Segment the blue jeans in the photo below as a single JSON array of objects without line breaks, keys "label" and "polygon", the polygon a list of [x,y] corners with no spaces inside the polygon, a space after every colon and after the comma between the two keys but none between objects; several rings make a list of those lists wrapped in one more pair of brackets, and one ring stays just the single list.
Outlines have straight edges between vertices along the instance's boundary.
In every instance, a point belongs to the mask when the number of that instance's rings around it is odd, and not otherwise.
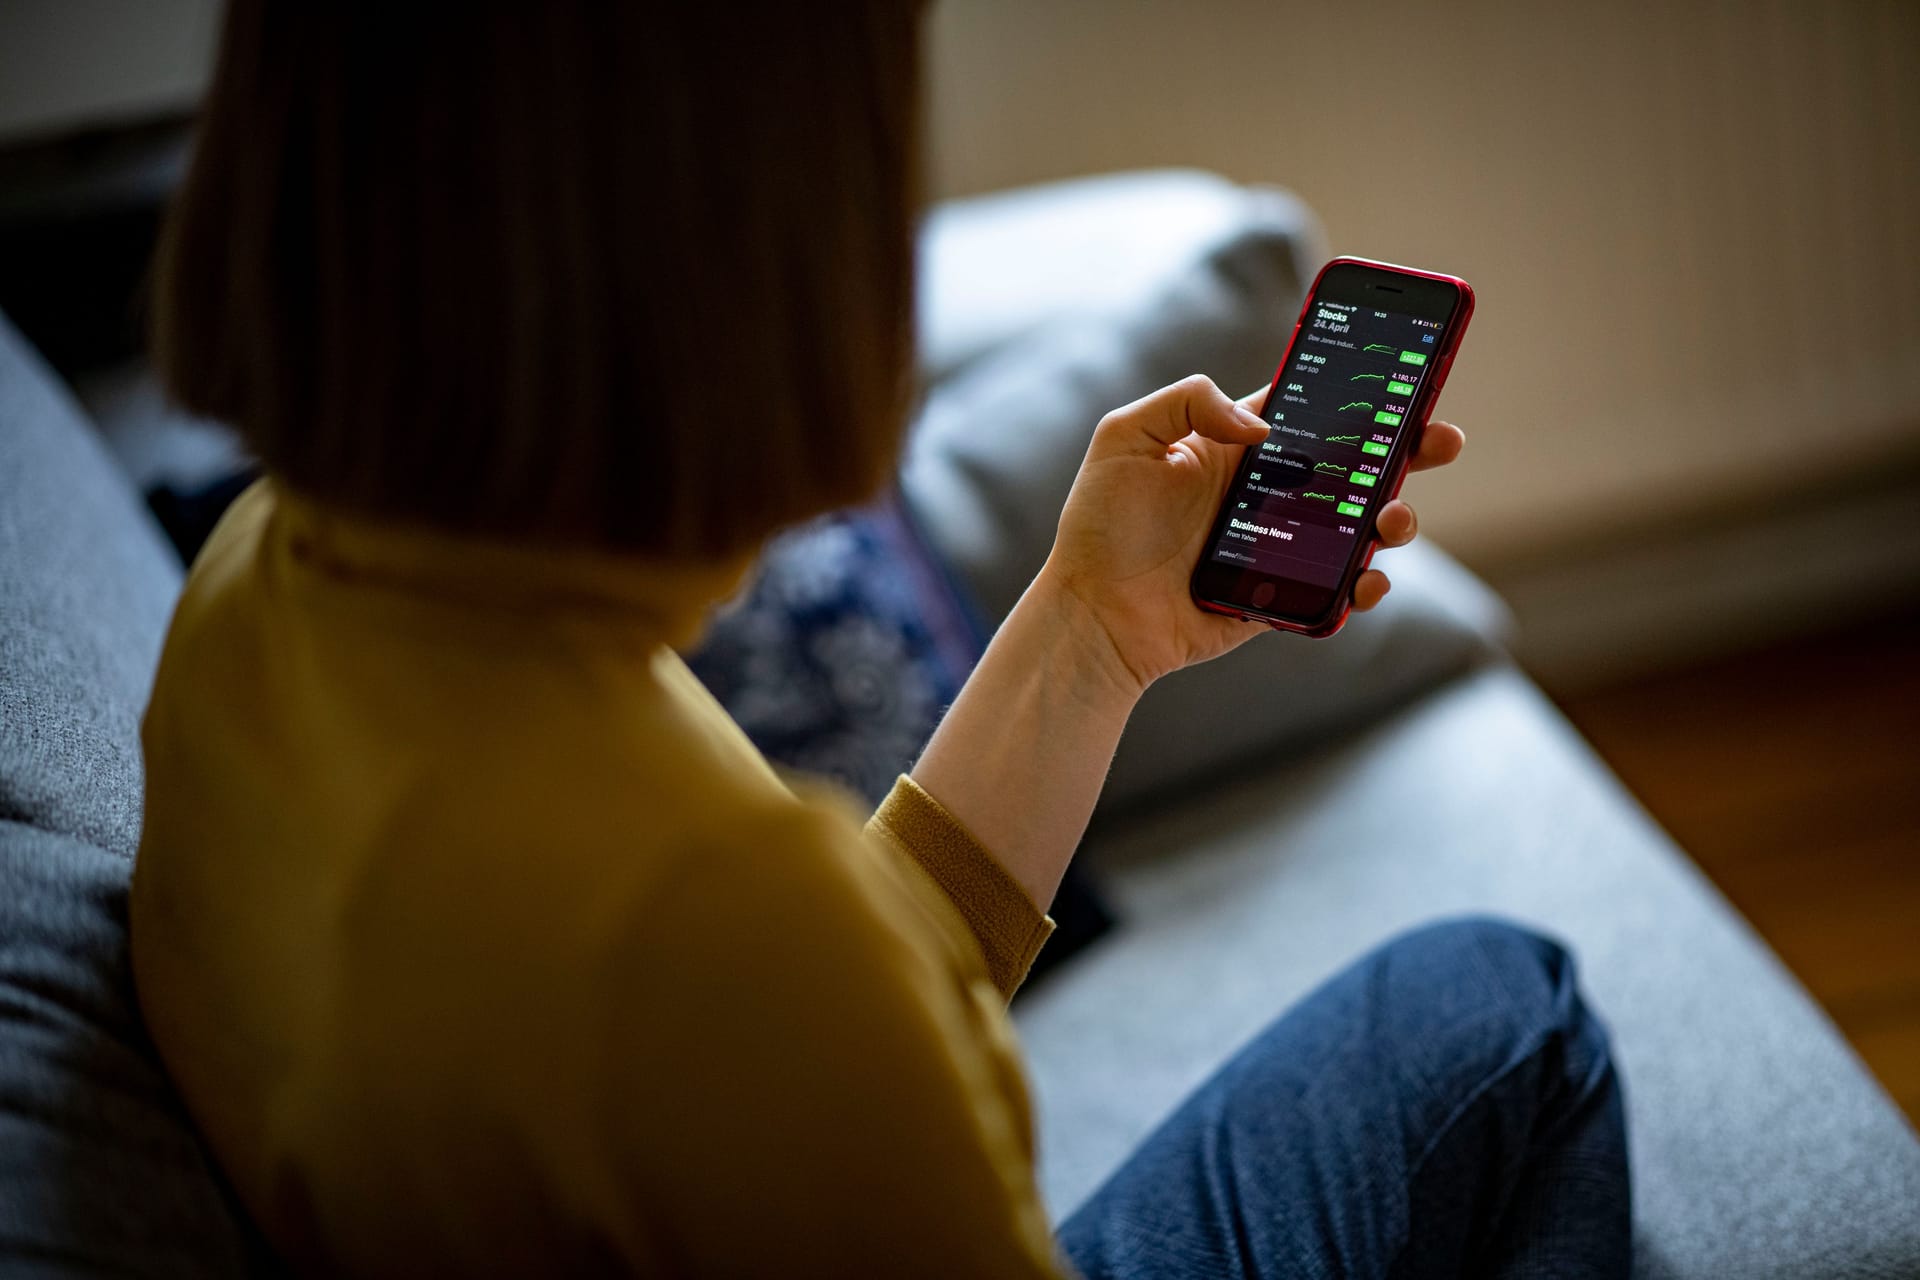
[{"label": "blue jeans", "polygon": [[1622,1099],[1603,1028],[1577,991],[1573,961],[1559,945],[1510,924],[1478,919],[1442,923],[1399,937],[1365,956],[1277,1020],[1187,1100],[1059,1230],[1059,1243],[1088,1280],[1285,1277],[1626,1277],[1631,1258],[1628,1162]]}]

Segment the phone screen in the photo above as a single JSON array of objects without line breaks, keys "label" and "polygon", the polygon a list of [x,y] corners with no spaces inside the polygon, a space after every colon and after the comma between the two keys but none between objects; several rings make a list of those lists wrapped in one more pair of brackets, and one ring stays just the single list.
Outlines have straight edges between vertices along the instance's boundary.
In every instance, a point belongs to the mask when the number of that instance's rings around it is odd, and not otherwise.
[{"label": "phone screen", "polygon": [[1432,401],[1422,394],[1442,368],[1453,305],[1450,286],[1376,269],[1335,265],[1321,280],[1263,410],[1270,435],[1248,452],[1229,491],[1218,527],[1203,554],[1195,591],[1210,582],[1214,599],[1308,621],[1335,608],[1337,591],[1372,532],[1372,517],[1392,495],[1393,477],[1422,422],[1416,411]]}]

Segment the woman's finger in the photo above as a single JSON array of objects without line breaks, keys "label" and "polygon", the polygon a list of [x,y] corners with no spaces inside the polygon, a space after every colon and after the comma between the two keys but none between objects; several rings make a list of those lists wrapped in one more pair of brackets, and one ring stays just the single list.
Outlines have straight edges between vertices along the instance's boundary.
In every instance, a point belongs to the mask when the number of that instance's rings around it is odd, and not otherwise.
[{"label": "woman's finger", "polygon": [[1256,414],[1239,406],[1205,375],[1192,375],[1157,391],[1109,415],[1101,424],[1102,432],[1117,438],[1122,447],[1131,451],[1160,452],[1192,433],[1225,444],[1249,444],[1265,438],[1267,426]]},{"label": "woman's finger", "polygon": [[[1457,425],[1442,421],[1429,422],[1423,432],[1418,449],[1409,465],[1411,471],[1423,471],[1450,464],[1459,457],[1464,447],[1464,433]],[[1238,405],[1257,417],[1270,388],[1263,387],[1239,399]]]},{"label": "woman's finger", "polygon": [[1386,547],[1401,547],[1412,541],[1417,533],[1417,517],[1413,509],[1405,502],[1397,499],[1384,506],[1376,523],[1376,536],[1379,543]]},{"label": "woman's finger", "polygon": [[1353,607],[1355,611],[1364,612],[1372,609],[1382,601],[1390,589],[1390,579],[1378,569],[1369,569],[1362,574],[1355,584]]},{"label": "woman's finger", "polygon": [[1435,421],[1428,424],[1423,432],[1418,449],[1410,464],[1411,471],[1422,471],[1446,465],[1454,461],[1460,454],[1464,446],[1464,434],[1459,427],[1451,423]]}]

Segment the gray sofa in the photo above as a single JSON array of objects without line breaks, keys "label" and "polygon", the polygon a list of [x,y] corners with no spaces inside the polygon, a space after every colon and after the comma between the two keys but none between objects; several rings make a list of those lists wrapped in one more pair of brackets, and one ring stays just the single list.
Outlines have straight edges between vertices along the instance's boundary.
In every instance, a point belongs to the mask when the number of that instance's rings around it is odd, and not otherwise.
[{"label": "gray sofa", "polygon": [[[1499,649],[1505,617],[1481,586],[1428,544],[1379,558],[1396,583],[1387,603],[1328,642],[1273,636],[1158,685],[1135,713],[1082,858],[1103,869],[1127,926],[1015,1006],[1038,1095],[1044,1185],[1057,1212],[1072,1209],[1174,1102],[1279,1010],[1386,934],[1441,914],[1496,911],[1571,942],[1594,1000],[1611,1025],[1629,1099],[1639,1274],[1644,1277],[1920,1277],[1920,1141],[1803,990]],[[1292,198],[1196,173],[1150,173],[1082,181],[947,207],[927,251],[929,361],[945,377],[916,434],[904,482],[923,524],[995,618],[1045,557],[1053,520],[1096,412],[1197,368],[1238,391],[1266,381],[1311,271],[1326,256],[1311,218]]]},{"label": "gray sofa", "polygon": [[[1442,913],[1497,910],[1567,938],[1614,1033],[1632,1112],[1640,1273],[1649,1277],[1920,1276],[1920,1142],[1796,984],[1500,653],[1501,607],[1443,554],[1424,546],[1383,559],[1397,580],[1390,604],[1324,644],[1274,636],[1153,690],[1130,730],[1086,851],[1121,905],[1123,926],[1016,1003],[1039,1102],[1044,1183],[1055,1210],[1068,1211],[1211,1064],[1317,980],[1394,929]],[[69,393],[0,320],[0,1275],[241,1275],[260,1271],[261,1257],[194,1137],[139,1027],[126,966],[123,902],[139,815],[138,719],[179,574],[139,502]],[[1040,556],[1085,434],[1100,410],[1197,367],[1238,388],[1264,379],[1320,249],[1306,212],[1286,196],[1176,172],[1067,185],[941,209],[926,237],[925,400],[902,479],[912,510],[989,617],[1003,611]]]}]

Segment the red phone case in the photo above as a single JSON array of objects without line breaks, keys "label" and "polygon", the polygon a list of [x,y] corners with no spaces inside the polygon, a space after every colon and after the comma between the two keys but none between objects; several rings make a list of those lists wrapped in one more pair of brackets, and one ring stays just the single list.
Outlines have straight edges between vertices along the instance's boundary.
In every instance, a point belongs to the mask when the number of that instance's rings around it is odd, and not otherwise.
[{"label": "red phone case", "polygon": [[[1470,284],[1458,277],[1357,257],[1343,256],[1330,259],[1316,276],[1303,301],[1302,308],[1262,404],[1262,417],[1279,385],[1326,271],[1339,264],[1357,265],[1446,283],[1458,290],[1460,302],[1437,357],[1435,377],[1423,387],[1410,415],[1417,419],[1416,429],[1408,438],[1408,446],[1394,459],[1387,501],[1397,498],[1411,459],[1418,451],[1419,441],[1447,377],[1474,310],[1475,296]],[[1313,626],[1244,611],[1194,597],[1199,608],[1239,619],[1264,622],[1273,628],[1323,639],[1339,631],[1351,613],[1353,585],[1370,564],[1378,545],[1373,533],[1374,514],[1369,514],[1364,535],[1368,543],[1366,552],[1338,586],[1339,608],[1328,620]]]}]

